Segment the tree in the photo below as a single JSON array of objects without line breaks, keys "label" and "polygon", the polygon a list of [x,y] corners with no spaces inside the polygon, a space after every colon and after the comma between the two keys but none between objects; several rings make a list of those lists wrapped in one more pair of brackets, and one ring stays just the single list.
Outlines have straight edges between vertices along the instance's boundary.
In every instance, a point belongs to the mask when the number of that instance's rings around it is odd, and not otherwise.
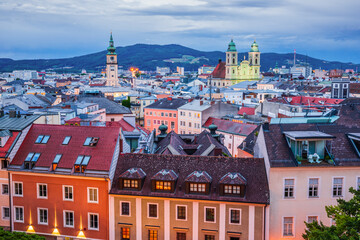
[{"label": "tree", "polygon": [[35,234],[28,234],[21,232],[12,232],[3,230],[3,228],[0,228],[0,239],[12,240],[45,240],[45,237],[40,236]]},{"label": "tree", "polygon": [[130,99],[130,97],[128,97],[127,100],[122,100],[122,105],[128,108],[132,107],[131,106]]},{"label": "tree", "polygon": [[328,217],[333,219],[335,221],[335,225],[329,226],[325,226],[322,222],[318,223],[317,221],[310,223],[305,223],[307,228],[303,237],[304,239],[309,240],[317,239],[322,240],[360,240],[360,190],[355,190],[352,186],[349,190],[350,193],[354,194],[353,198],[348,201],[342,199],[338,199],[337,202],[338,204],[334,206],[326,206],[325,208]]}]

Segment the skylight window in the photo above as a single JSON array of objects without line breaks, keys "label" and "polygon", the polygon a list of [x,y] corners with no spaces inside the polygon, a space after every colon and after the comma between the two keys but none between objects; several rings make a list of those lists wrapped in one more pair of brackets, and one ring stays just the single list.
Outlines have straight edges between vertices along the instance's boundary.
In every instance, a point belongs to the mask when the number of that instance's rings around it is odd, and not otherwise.
[{"label": "skylight window", "polygon": [[49,135],[39,135],[36,140],[35,143],[42,144],[46,144],[48,141],[50,137]]},{"label": "skylight window", "polygon": [[87,137],[83,145],[86,146],[96,146],[97,142],[98,144],[99,138],[97,137]]},{"label": "skylight window", "polygon": [[62,156],[62,154],[57,154],[54,159],[52,163],[52,171],[55,171],[60,160]]},{"label": "skylight window", "polygon": [[71,139],[71,136],[66,136],[63,141],[62,144],[64,145],[68,145]]},{"label": "skylight window", "polygon": [[79,172],[84,173],[85,170],[88,164],[91,157],[89,156],[87,156],[79,155],[76,160],[75,164],[74,165],[74,172],[81,173]]},{"label": "skylight window", "polygon": [[35,164],[40,156],[40,153],[29,153],[24,162],[24,168],[27,169],[32,169],[35,165]]}]

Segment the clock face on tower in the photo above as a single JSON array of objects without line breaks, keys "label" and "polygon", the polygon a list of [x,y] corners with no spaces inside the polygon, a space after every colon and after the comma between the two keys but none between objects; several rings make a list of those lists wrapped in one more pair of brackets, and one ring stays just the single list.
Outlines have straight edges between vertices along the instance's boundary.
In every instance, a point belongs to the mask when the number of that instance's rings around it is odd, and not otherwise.
[{"label": "clock face on tower", "polygon": [[110,60],[113,61],[114,59],[113,55],[111,58],[110,56]]}]

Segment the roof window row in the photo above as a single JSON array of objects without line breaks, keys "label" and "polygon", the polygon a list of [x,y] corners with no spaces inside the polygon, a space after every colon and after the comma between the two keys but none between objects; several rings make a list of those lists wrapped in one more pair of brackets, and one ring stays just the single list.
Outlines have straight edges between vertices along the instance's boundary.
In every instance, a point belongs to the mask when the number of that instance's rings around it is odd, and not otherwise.
[{"label": "roof window row", "polygon": [[[86,146],[96,146],[99,140],[99,137],[87,137],[83,145]],[[50,137],[50,135],[39,135],[35,141],[36,144],[45,144],[49,141]],[[70,136],[66,136],[63,141],[62,144],[63,145],[68,145],[72,137]]]}]

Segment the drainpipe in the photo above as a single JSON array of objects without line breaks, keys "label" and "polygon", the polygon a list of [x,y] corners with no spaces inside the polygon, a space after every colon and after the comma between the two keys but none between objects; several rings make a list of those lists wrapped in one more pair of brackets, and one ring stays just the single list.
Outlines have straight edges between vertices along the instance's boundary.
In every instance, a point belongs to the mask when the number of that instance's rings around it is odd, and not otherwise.
[{"label": "drainpipe", "polygon": [[266,240],[267,240],[266,237],[266,209],[268,205],[269,204],[265,204],[264,211],[264,215],[263,213],[264,217],[264,232],[263,235],[264,233],[263,239]]},{"label": "drainpipe", "polygon": [[8,182],[9,198],[9,204],[10,220],[10,232],[14,231],[13,230],[12,228],[13,224],[12,211],[12,198],[11,200],[12,193],[11,180],[11,176],[9,171],[8,174]]}]

